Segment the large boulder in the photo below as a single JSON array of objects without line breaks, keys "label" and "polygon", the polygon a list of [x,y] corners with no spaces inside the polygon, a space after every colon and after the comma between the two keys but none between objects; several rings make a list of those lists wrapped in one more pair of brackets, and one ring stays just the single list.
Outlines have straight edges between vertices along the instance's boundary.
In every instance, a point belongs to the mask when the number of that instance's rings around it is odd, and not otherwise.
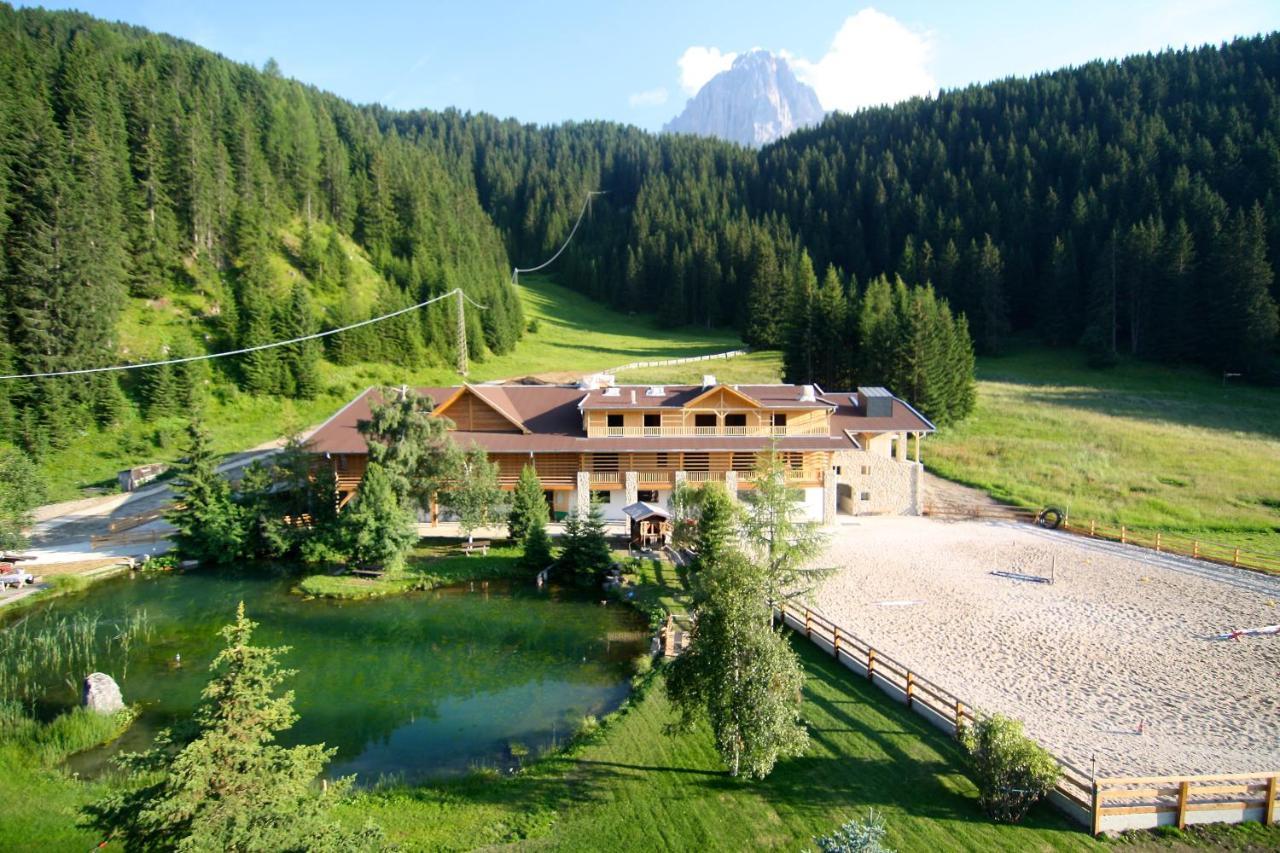
[{"label": "large boulder", "polygon": [[86,708],[95,712],[105,714],[112,714],[123,709],[124,704],[120,688],[111,676],[100,672],[94,672],[84,679],[82,691],[82,705]]}]

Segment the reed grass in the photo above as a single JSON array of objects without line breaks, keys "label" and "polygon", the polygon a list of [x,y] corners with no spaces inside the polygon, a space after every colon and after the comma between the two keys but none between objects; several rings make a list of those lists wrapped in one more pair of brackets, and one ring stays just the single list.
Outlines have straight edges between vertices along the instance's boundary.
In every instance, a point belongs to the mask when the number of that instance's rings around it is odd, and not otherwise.
[{"label": "reed grass", "polygon": [[0,632],[0,702],[28,706],[64,687],[69,689],[72,697],[78,697],[82,679],[93,671],[111,671],[121,678],[127,677],[129,662],[136,643],[150,639],[153,628],[145,610],[137,610],[121,620],[108,620],[96,613],[79,613],[58,617],[40,613],[28,614]]}]

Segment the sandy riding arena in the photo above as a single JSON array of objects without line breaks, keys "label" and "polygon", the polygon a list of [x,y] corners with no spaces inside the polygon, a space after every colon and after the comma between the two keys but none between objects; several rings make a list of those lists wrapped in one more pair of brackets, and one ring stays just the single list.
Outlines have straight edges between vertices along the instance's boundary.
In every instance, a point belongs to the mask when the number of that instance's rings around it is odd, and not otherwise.
[{"label": "sandy riding arena", "polygon": [[[1280,635],[1213,640],[1224,631],[1280,624],[1280,578],[1012,523],[946,522],[913,518],[850,519],[838,529],[822,562],[838,569],[812,597],[817,609],[848,630],[981,710],[999,711],[1023,720],[1029,733],[1059,756],[1087,771],[1095,754],[1099,775],[1251,772],[1280,769]],[[1053,572],[1054,584],[1032,581]]]}]

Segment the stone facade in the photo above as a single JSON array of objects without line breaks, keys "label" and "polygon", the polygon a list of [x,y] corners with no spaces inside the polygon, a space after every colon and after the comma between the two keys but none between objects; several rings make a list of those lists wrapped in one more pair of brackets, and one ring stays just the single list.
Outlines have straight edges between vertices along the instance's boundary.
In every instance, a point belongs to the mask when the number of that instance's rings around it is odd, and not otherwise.
[{"label": "stone facade", "polygon": [[923,507],[923,466],[919,463],[885,457],[872,452],[855,450],[837,452],[832,462],[839,470],[836,502],[839,513],[849,515],[920,515]]}]

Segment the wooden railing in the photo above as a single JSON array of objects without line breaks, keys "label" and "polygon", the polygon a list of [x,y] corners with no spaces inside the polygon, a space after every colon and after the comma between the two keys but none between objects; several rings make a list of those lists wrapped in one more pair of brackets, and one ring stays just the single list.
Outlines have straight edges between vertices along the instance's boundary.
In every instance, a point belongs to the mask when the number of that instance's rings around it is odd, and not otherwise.
[{"label": "wooden railing", "polygon": [[[1062,773],[1048,800],[1096,835],[1101,832],[1154,827],[1169,824],[1184,828],[1188,823],[1260,821],[1269,825],[1277,821],[1277,797],[1280,793],[1280,771],[1219,775],[1098,778],[1057,757]],[[975,717],[968,703],[805,605],[784,602],[774,609],[782,625],[801,633],[841,663],[940,728],[956,734]]]},{"label": "wooden railing", "polygon": [[120,533],[135,528],[164,517],[170,511],[178,507],[177,504],[170,503],[155,508],[146,512],[113,520],[108,525],[109,534]]},{"label": "wooden railing", "polygon": [[588,425],[587,436],[591,438],[604,437],[697,437],[720,436],[753,437],[818,436],[830,436],[829,427],[825,424],[790,426],[603,426]]},{"label": "wooden railing", "polygon": [[[1280,573],[1280,555],[1251,552],[1238,546],[1226,545],[1183,535],[1132,529],[1124,525],[1113,525],[1092,520],[1079,523],[1068,517],[1056,528],[1075,534],[1148,548],[1157,552],[1189,557],[1235,567],[1271,573]],[[1035,522],[1042,516],[1038,511],[1023,507],[983,503],[968,505],[944,504],[927,504],[924,511],[925,516],[953,520],[1003,520]]]},{"label": "wooden railing", "polygon": [[1059,528],[1077,534],[1149,548],[1161,553],[1170,553],[1237,567],[1272,573],[1280,573],[1280,556],[1250,552],[1237,546],[1226,545],[1180,535],[1160,532],[1136,531],[1124,525],[1115,526],[1090,520],[1086,525],[1069,520]]}]

